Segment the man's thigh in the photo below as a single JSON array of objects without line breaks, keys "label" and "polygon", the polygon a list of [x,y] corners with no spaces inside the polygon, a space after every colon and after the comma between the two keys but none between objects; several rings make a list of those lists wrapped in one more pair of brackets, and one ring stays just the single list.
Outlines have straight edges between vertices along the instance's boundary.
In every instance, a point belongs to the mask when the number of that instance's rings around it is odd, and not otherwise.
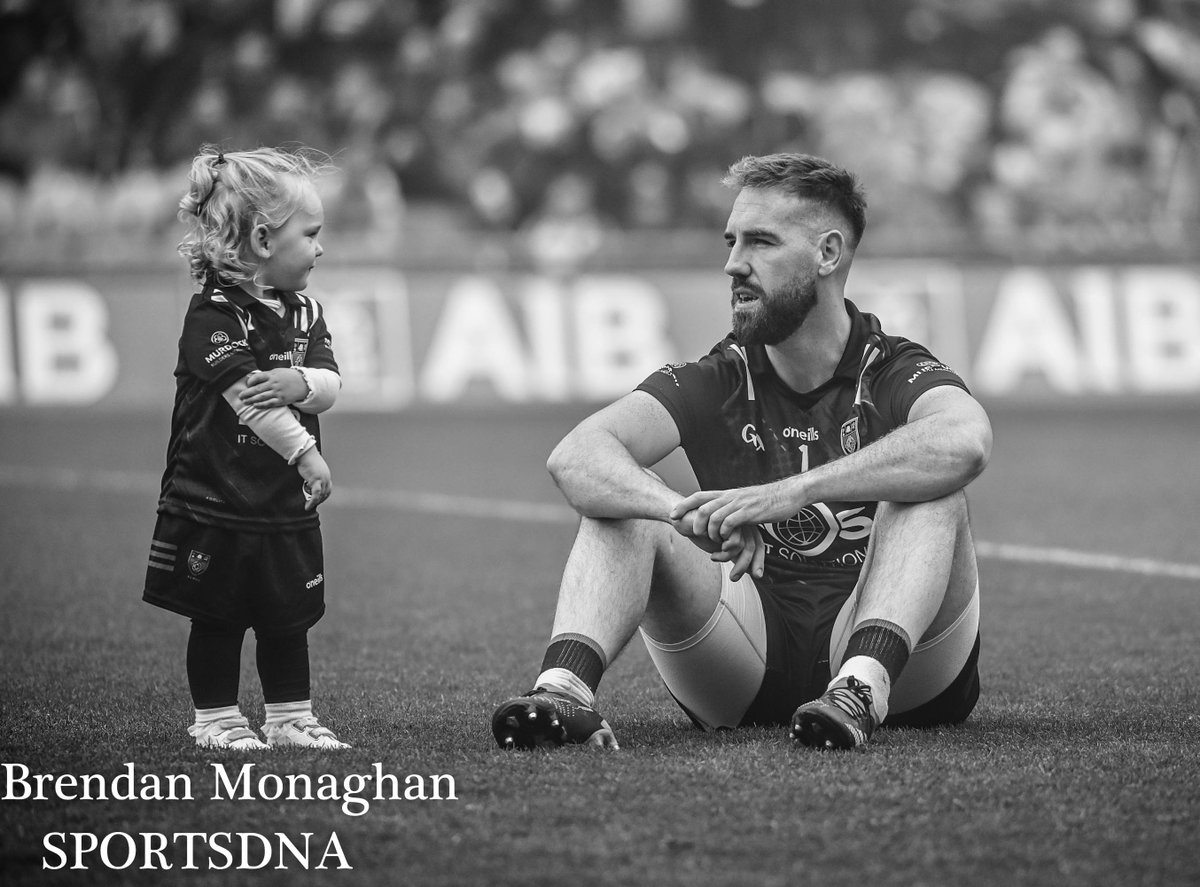
[{"label": "man's thigh", "polygon": [[648,598],[640,626],[649,635],[659,641],[672,644],[690,639],[705,625],[716,609],[728,579],[729,565],[713,562],[710,555],[663,523],[654,521],[635,521],[637,525],[646,529],[652,538],[653,555]]},{"label": "man's thigh", "polygon": [[654,637],[652,626],[643,626],[641,633],[648,651],[669,691],[694,722],[705,729],[732,728],[738,725],[759,691],[766,668],[767,634],[763,609],[758,590],[748,574],[736,582],[729,579],[730,567],[722,564],[719,599],[710,602],[708,617],[689,635],[673,642]]}]

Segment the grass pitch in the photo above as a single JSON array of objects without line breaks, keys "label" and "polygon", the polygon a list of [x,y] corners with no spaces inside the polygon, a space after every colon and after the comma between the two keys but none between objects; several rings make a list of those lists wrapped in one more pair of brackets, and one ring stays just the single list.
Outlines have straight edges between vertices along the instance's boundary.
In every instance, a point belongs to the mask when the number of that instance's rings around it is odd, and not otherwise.
[{"label": "grass pitch", "polygon": [[[1154,565],[1193,565],[1200,476],[1189,453],[1195,423],[1186,410],[1132,409],[1094,412],[992,411],[998,440],[993,465],[970,492],[977,534],[982,543],[1098,555],[1068,567],[1007,554],[983,557],[983,698],[968,724],[944,730],[885,730],[865,749],[842,754],[796,749],[778,729],[701,734],[673,704],[636,640],[606,676],[599,703],[623,746],[617,754],[574,748],[548,753],[505,753],[494,747],[487,720],[497,700],[526,688],[540,662],[559,574],[575,529],[541,467],[548,449],[581,413],[571,410],[482,415],[330,416],[325,426],[336,496],[324,510],[329,612],[311,635],[315,707],[355,749],[337,754],[298,751],[242,756],[200,751],[183,731],[190,717],[183,663],[187,621],[139,602],[165,436],[165,417],[9,415],[0,428],[0,556],[4,569],[0,631],[0,760],[50,774],[117,774],[130,761],[141,774],[190,776],[197,797],[189,801],[3,801],[0,805],[0,876],[6,884],[98,883],[503,885],[507,884],[736,885],[1192,885],[1200,883],[1200,747],[1196,707],[1200,654],[1200,581]],[[198,870],[145,871],[104,869],[93,852],[86,871],[44,871],[47,833],[185,833],[314,834],[313,866],[334,832],[351,869],[216,870],[198,853]],[[214,761],[233,769],[252,760],[260,774],[345,777],[382,768],[401,777],[454,776],[456,799],[373,801],[365,815],[347,816],[338,800],[212,800]],[[241,700],[253,723],[263,714],[248,636]]]}]

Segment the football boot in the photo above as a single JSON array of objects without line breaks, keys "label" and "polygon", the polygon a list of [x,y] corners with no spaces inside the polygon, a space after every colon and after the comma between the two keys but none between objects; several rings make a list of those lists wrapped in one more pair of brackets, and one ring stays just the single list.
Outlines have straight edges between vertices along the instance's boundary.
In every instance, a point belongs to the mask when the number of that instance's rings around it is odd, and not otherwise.
[{"label": "football boot", "polygon": [[499,746],[504,749],[554,748],[566,744],[590,745],[614,750],[620,748],[609,724],[597,711],[565,694],[538,687],[521,696],[507,700],[498,706],[492,717],[492,731]]},{"label": "football boot", "polygon": [[879,723],[873,702],[871,687],[852,676],[834,682],[821,697],[800,706],[793,715],[791,733],[793,740],[807,746],[824,749],[851,749],[867,742]]}]

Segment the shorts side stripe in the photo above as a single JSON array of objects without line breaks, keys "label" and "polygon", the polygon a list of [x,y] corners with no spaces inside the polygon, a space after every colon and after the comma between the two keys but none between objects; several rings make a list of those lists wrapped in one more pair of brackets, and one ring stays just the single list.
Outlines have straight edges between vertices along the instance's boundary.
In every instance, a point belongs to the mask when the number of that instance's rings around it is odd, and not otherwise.
[{"label": "shorts side stripe", "polygon": [[177,545],[153,539],[151,543],[148,563],[148,567],[169,572],[173,572],[175,568]]}]

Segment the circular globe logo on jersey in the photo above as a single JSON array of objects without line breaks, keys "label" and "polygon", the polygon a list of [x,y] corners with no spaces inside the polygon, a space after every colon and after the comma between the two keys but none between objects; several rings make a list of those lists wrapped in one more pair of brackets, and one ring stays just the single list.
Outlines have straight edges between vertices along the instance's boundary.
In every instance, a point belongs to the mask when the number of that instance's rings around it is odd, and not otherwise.
[{"label": "circular globe logo on jersey", "polygon": [[823,503],[818,502],[803,509],[797,514],[782,521],[766,525],[767,532],[780,542],[807,557],[817,556],[826,551],[837,537],[840,524],[831,510]]},{"label": "circular globe logo on jersey", "polygon": [[227,344],[230,340],[228,335],[226,332],[218,330],[212,334],[210,340],[213,345],[222,345]]}]

